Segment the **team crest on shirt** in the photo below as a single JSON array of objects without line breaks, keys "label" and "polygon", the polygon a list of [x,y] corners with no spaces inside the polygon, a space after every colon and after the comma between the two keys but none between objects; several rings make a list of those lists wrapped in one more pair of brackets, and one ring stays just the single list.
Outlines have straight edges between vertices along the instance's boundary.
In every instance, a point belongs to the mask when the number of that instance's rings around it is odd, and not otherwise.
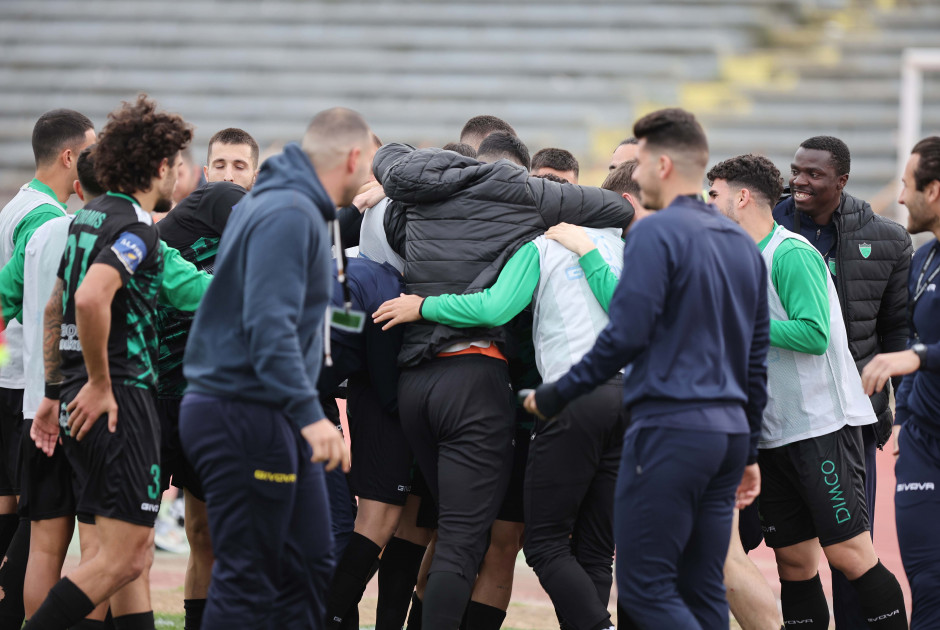
[{"label": "team crest on shirt", "polygon": [[871,244],[865,243],[861,243],[859,246],[859,250],[862,256],[866,259],[870,256],[872,247]]}]

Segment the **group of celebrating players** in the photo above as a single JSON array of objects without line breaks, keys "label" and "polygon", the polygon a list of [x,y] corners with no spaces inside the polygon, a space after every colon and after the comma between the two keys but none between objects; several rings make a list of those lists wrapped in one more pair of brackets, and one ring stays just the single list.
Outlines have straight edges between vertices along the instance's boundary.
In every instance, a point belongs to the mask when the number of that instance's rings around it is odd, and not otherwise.
[{"label": "group of celebrating players", "polygon": [[[98,135],[88,117],[64,108],[43,114],[32,131],[37,173],[0,212],[0,294],[8,356],[0,371],[0,628],[42,628],[154,628],[149,579],[156,517],[169,482],[183,491],[190,555],[183,592],[186,628],[358,628],[358,607],[367,583],[378,572],[377,630],[498,629],[505,619],[519,550],[552,600],[561,629],[607,630],[616,549],[617,628],[728,628],[730,610],[745,629],[829,628],[830,611],[817,568],[823,553],[832,567],[836,628],[908,628],[902,587],[873,549],[875,451],[895,436],[898,537],[913,598],[911,627],[940,628],[940,550],[930,530],[940,467],[940,297],[935,297],[936,239],[913,254],[909,232],[940,232],[940,137],[921,140],[909,157],[900,200],[911,212],[907,231],[847,192],[850,150],[834,136],[810,137],[795,151],[787,189],[772,161],[746,154],[710,166],[706,134],[692,114],[676,108],[652,112],[612,154],[609,175],[600,187],[578,185],[579,162],[563,148],[530,152],[507,122],[478,115],[443,149],[382,143],[358,113],[338,107],[316,114],[302,138],[259,164],[259,144],[244,130],[228,128],[211,136],[202,183],[189,192],[180,176],[194,129],[143,95],[113,111]],[[775,551],[783,610],[747,553],[763,540]],[[76,519],[81,543],[81,564],[60,577]],[[350,458],[337,399],[345,399]],[[65,212],[72,193],[84,203],[74,216]]]}]

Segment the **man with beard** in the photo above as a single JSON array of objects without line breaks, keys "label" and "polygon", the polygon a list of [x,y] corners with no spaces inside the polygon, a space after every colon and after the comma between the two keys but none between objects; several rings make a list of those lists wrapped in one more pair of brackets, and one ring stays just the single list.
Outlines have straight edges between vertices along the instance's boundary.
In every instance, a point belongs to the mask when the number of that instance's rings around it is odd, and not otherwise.
[{"label": "man with beard", "polygon": [[216,259],[214,279],[193,324],[184,357],[184,374],[189,384],[180,409],[180,435],[185,453],[203,485],[208,510],[210,535],[216,555],[202,626],[208,629],[240,627],[319,628],[323,625],[324,601],[334,564],[324,467],[349,469],[348,451],[334,424],[325,417],[316,388],[324,347],[324,316],[332,291],[329,222],[335,220],[335,207],[348,205],[367,178],[374,150],[371,131],[359,113],[336,107],[315,115],[300,145],[292,143],[262,166],[255,184],[231,214]]},{"label": "man with beard", "polygon": [[771,351],[768,357],[768,403],[764,411],[758,460],[761,471],[760,520],[768,546],[774,549],[780,578],[784,624],[823,629],[829,628],[829,611],[818,573],[820,548],[831,565],[846,574],[857,594],[869,628],[907,628],[904,599],[896,577],[878,561],[869,533],[868,512],[864,494],[864,464],[861,446],[861,429],[876,422],[870,400],[865,396],[848,347],[838,296],[821,257],[805,239],[774,223],[770,207],[779,197],[782,186],[777,168],[763,156],[743,155],[721,162],[708,172],[710,198],[724,214],[741,226],[757,244],[768,268],[768,297]]},{"label": "man with beard", "polygon": [[6,594],[0,601],[0,623],[17,628],[23,621],[23,583],[30,543],[29,521],[17,518],[17,495],[21,495],[18,464],[23,422],[24,372],[25,352],[22,325],[25,250],[33,234],[48,221],[65,216],[65,204],[72,195],[79,154],[96,139],[93,124],[85,115],[67,108],[45,112],[35,123],[32,133],[32,145],[36,168],[35,175],[0,212],[0,303],[5,324],[7,360],[0,368],[0,495],[0,573],[0,590]]},{"label": "man with beard", "polygon": [[939,510],[937,489],[940,485],[940,428],[937,411],[940,406],[940,292],[936,291],[937,278],[940,273],[937,238],[940,234],[940,137],[932,136],[919,141],[911,152],[902,179],[903,186],[899,202],[908,208],[908,233],[931,232],[934,238],[919,248],[912,261],[908,287],[911,304],[911,320],[910,349],[877,355],[863,370],[862,381],[867,393],[881,391],[890,377],[905,376],[897,392],[895,435],[896,477],[895,509],[899,547],[912,594],[911,627],[921,629],[940,627],[940,545],[937,540],[935,518]]},{"label": "man with beard", "polygon": [[157,338],[153,322],[164,269],[164,253],[150,214],[170,207],[181,151],[192,139],[192,129],[179,116],[157,111],[155,103],[142,94],[134,104],[126,103],[111,114],[95,149],[95,174],[107,193],[90,202],[71,224],[56,286],[47,305],[45,319],[46,393],[33,422],[34,440],[49,455],[60,437],[78,481],[77,513],[94,516],[100,547],[97,555],[57,583],[26,626],[29,630],[70,628],[109,596],[117,627],[153,628],[153,613],[133,589],[122,589],[140,576],[152,558],[153,526],[160,500],[159,423],[152,393],[156,385]]},{"label": "man with beard", "polygon": [[541,385],[526,401],[527,410],[549,419],[559,415],[568,403],[607,381],[628,364],[623,381],[623,402],[633,417],[625,435],[615,498],[615,537],[618,556],[617,571],[619,623],[631,621],[641,628],[719,628],[728,626],[728,608],[722,582],[722,570],[730,539],[733,507],[748,505],[760,491],[760,474],[756,464],[761,413],[766,402],[766,358],[769,331],[765,266],[747,234],[702,200],[700,188],[708,158],[708,144],[702,127],[691,114],[678,108],[653,112],[636,122],[633,133],[639,140],[638,163],[632,177],[639,183],[642,206],[659,211],[639,222],[626,239],[623,260],[624,271],[609,306],[609,322],[590,351],[559,380]]}]

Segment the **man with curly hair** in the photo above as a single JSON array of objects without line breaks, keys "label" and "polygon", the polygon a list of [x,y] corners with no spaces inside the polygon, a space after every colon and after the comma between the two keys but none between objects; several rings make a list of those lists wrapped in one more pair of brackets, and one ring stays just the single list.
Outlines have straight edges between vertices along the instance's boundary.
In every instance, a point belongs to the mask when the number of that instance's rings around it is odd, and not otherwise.
[{"label": "man with curly hair", "polygon": [[106,192],[79,211],[70,227],[56,285],[45,311],[46,394],[37,411],[32,430],[34,440],[49,455],[60,439],[77,478],[77,513],[94,517],[100,543],[99,553],[58,582],[25,627],[32,630],[70,628],[109,597],[117,628],[154,628],[148,597],[124,587],[138,579],[152,560],[153,526],[160,500],[159,426],[153,395],[156,380],[157,338],[153,322],[164,271],[164,252],[150,214],[170,207],[181,152],[192,140],[192,128],[177,115],[158,111],[154,102],[141,94],[135,103],[125,103],[111,114],[95,148],[95,175]]},{"label": "man with curly hair", "polygon": [[860,608],[870,628],[908,628],[903,595],[895,576],[879,562],[872,543],[866,499],[862,428],[877,422],[872,403],[865,394],[848,345],[846,330],[836,288],[826,268],[826,262],[806,239],[775,223],[771,208],[783,189],[779,171],[764,156],[744,155],[719,163],[708,172],[710,198],[725,215],[740,225],[757,244],[766,263],[771,350],[767,362],[768,403],[764,409],[758,446],[762,486],[759,504],[761,526],[768,546],[774,549],[781,583],[781,599],[785,624],[809,628],[829,628],[829,611],[818,573],[821,549],[832,566],[844,573],[858,594]]}]

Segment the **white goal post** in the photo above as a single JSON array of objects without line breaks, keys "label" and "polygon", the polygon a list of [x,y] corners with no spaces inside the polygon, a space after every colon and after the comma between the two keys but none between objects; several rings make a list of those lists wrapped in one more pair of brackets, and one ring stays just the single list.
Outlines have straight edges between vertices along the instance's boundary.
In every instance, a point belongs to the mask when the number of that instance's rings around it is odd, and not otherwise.
[{"label": "white goal post", "polygon": [[[940,71],[940,49],[910,48],[904,51],[902,59],[898,137],[898,163],[897,170],[899,182],[903,173],[910,151],[921,137],[921,130],[923,102],[923,76],[925,72]],[[895,219],[905,225],[908,211],[898,204],[894,204]]]}]

